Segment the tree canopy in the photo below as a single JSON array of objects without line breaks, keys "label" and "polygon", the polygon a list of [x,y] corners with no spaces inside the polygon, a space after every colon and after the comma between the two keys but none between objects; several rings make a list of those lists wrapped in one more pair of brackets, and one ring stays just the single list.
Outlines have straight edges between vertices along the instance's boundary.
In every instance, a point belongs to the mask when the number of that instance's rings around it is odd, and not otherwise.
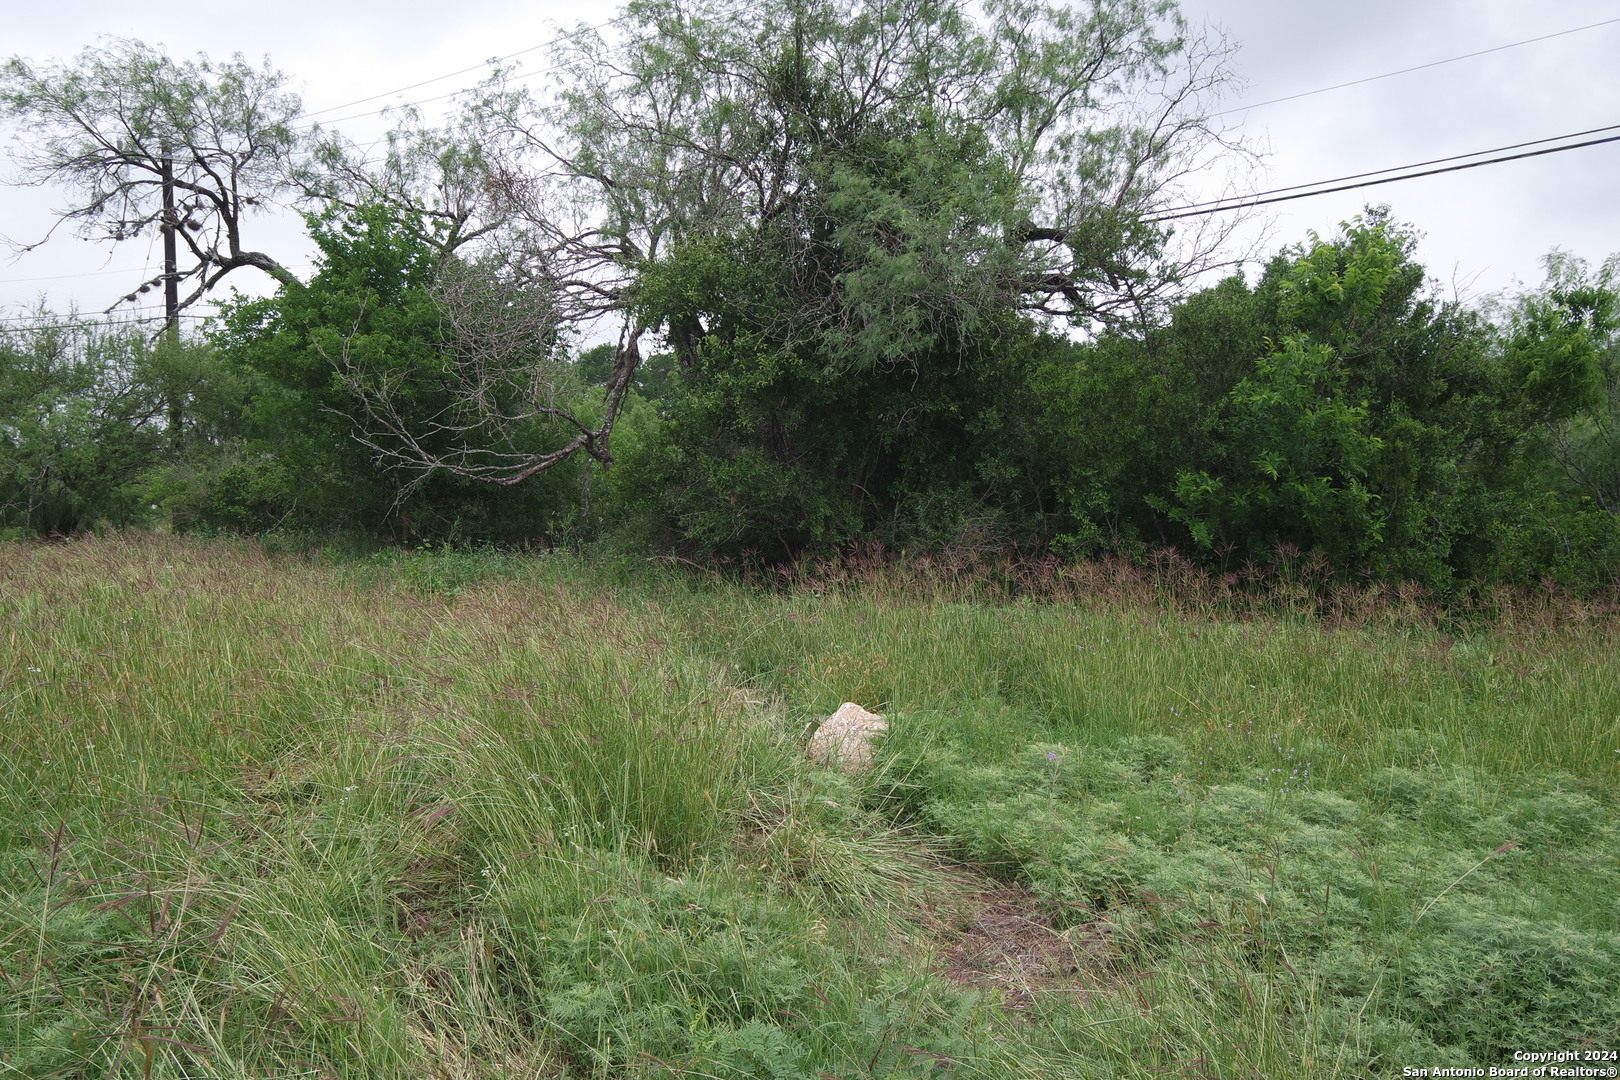
[{"label": "tree canopy", "polygon": [[[179,275],[191,285],[179,306],[195,303],[228,273],[249,266],[288,284],[297,278],[274,256],[246,247],[244,225],[250,210],[292,190],[293,170],[307,138],[296,122],[301,106],[280,71],[251,65],[239,54],[225,62],[177,60],[140,41],[115,39],[100,48],[84,50],[74,61],[37,66],[16,56],[0,67],[0,116],[28,124],[19,159],[24,182],[61,186],[71,199],[57,216],[90,239],[129,240],[170,224],[194,262]],[[172,205],[165,207],[164,187],[173,189]],[[161,278],[143,284],[141,292],[161,283]]]},{"label": "tree canopy", "polygon": [[[375,159],[331,134],[296,130],[297,105],[269,65],[179,63],[127,41],[44,70],[12,60],[0,85],[7,114],[41,121],[25,164],[35,182],[63,181],[81,195],[63,218],[104,239],[181,226],[194,258],[192,299],[243,264],[277,275],[275,296],[230,304],[206,341],[145,352],[81,350],[69,364],[43,335],[4,353],[0,381],[28,417],[0,424],[5,524],[53,529],[164,512],[181,528],[349,527],[397,538],[592,536],[693,555],[771,564],[863,545],[1137,557],[1172,547],[1212,567],[1266,569],[1308,552],[1339,576],[1418,581],[1442,591],[1481,580],[1613,582],[1620,564],[1620,268],[1553,256],[1544,285],[1492,306],[1442,302],[1416,255],[1416,233],[1381,208],[1276,253],[1257,276],[1197,277],[1223,265],[1222,231],[1178,234],[1161,213],[1192,169],[1241,166],[1246,154],[1209,120],[1225,79],[1223,50],[1194,36],[1168,1],[962,0],[634,0],[608,32],[583,27],[556,40],[550,89],[498,71],[438,124],[409,112]],[[240,244],[240,220],[255,198],[304,199],[320,259],[307,283]],[[155,201],[166,169],[184,194],[171,214]],[[77,452],[92,437],[110,453]]]},{"label": "tree canopy", "polygon": [[[417,148],[440,147],[432,167],[461,177],[474,162],[484,178],[481,246],[501,275],[548,294],[560,328],[620,321],[601,426],[577,448],[610,465],[609,434],[650,334],[660,338],[689,374],[743,336],[766,352],[832,371],[944,363],[971,352],[976,333],[998,334],[1007,316],[1106,325],[1144,317],[1187,274],[1212,258],[1209,237],[1187,243],[1149,220],[1187,171],[1228,146],[1205,119],[1205,102],[1223,80],[1222,55],[1188,39],[1172,4],[1101,0],[1078,9],[1049,3],[833,2],[674,4],[651,0],[629,4],[611,40],[589,30],[565,36],[557,47],[555,94],[536,95],[497,76],[461,120],[478,131],[476,155],[454,151],[455,139],[414,136]],[[423,453],[415,465],[506,483],[513,473]],[[445,207],[443,222],[472,220]]]}]

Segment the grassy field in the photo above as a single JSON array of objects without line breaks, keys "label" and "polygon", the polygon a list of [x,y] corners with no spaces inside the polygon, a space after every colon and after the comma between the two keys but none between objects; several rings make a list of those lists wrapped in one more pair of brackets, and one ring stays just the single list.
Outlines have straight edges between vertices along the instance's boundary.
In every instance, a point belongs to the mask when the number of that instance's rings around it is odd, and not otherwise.
[{"label": "grassy field", "polygon": [[[1514,1053],[1620,1051],[1620,622],[1549,605],[1467,629],[1439,627],[1398,597],[1351,620],[1258,614],[1078,586],[1016,601],[888,577],[764,590],[558,558],[430,551],[348,560],[269,554],[255,545],[132,538],[0,548],[0,1077],[508,1078],[525,1077],[1401,1077],[1403,1068],[1512,1066]],[[886,713],[892,726],[872,772],[853,779],[803,762],[806,726],[849,699]]]}]

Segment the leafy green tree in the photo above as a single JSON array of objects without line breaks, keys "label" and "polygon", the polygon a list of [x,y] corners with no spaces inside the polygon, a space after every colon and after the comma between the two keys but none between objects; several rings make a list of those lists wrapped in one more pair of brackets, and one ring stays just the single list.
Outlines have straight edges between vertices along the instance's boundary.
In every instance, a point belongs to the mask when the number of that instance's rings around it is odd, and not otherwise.
[{"label": "leafy green tree", "polygon": [[[502,324],[452,304],[445,278],[477,274],[424,239],[424,229],[402,226],[387,207],[367,206],[310,220],[322,256],[310,283],[285,286],[273,297],[239,302],[229,308],[215,338],[222,355],[251,387],[246,406],[248,439],[213,482],[211,501],[195,510],[200,524],[261,528],[281,520],[389,531],[400,539],[439,536],[516,538],[544,531],[546,516],[567,503],[556,482],[513,497],[451,475],[389,466],[420,456],[527,460],[561,441],[546,416],[532,417],[492,430],[461,419],[468,395],[462,377],[504,343],[488,340]],[[501,419],[512,417],[501,384],[490,383],[484,401]],[[555,342],[518,336],[516,346],[545,358],[555,352]]]},{"label": "leafy green tree", "polygon": [[1483,534],[1479,458],[1490,438],[1497,395],[1488,329],[1477,315],[1431,298],[1422,266],[1412,259],[1413,237],[1379,210],[1346,225],[1341,236],[1288,249],[1271,261],[1253,288],[1233,278],[1175,305],[1169,324],[1137,337],[1115,335],[1083,349],[1070,369],[1049,365],[1041,372],[1054,432],[1074,438],[1058,486],[1075,523],[1072,543],[1082,548],[1165,543],[1231,562],[1267,564],[1282,550],[1321,551],[1339,572],[1413,578],[1441,586],[1470,561],[1467,538]]},{"label": "leafy green tree", "polygon": [[1541,288],[1521,296],[1509,312],[1504,347],[1504,372],[1520,412],[1547,422],[1557,422],[1605,408],[1614,375],[1615,347],[1620,343],[1620,302],[1615,291],[1620,278],[1620,259],[1611,259],[1594,277],[1582,262],[1556,253],[1548,259],[1547,279]]},{"label": "leafy green tree", "polygon": [[967,538],[981,544],[1033,543],[1039,532],[1039,484],[1033,478],[1030,420],[1040,409],[1029,388],[1029,367],[1043,340],[1013,318],[1005,336],[966,364],[928,363],[916,372],[898,368],[835,373],[786,351],[727,352],[710,343],[701,374],[679,383],[652,432],[627,453],[612,479],[638,493],[631,515],[656,515],[655,538],[725,555],[748,555],[773,561],[855,540],[938,548]]},{"label": "leafy green tree", "polygon": [[1339,567],[1361,566],[1383,540],[1385,522],[1367,478],[1385,444],[1375,433],[1368,405],[1351,397],[1350,380],[1332,348],[1295,335],[1255,362],[1254,369],[1228,393],[1220,446],[1227,467],[1219,472],[1203,469],[1182,471],[1165,505],[1171,518],[1186,525],[1196,545],[1212,551],[1222,542],[1238,542],[1246,555],[1263,558],[1280,545],[1322,551]]},{"label": "leafy green tree", "polygon": [[[547,415],[577,428],[577,440],[527,461],[488,469],[416,448],[414,466],[506,484],[581,452],[608,466],[612,426],[642,363],[642,340],[658,336],[686,384],[741,385],[722,370],[767,354],[781,371],[819,371],[828,388],[853,371],[920,372],[925,363],[957,370],[988,342],[1019,338],[1007,319],[1063,318],[1085,323],[1138,318],[1212,250],[1150,223],[1150,211],[1175,196],[1179,179],[1224,147],[1199,104],[1223,80],[1222,55],[1188,39],[1172,3],[1097,0],[1081,8],[1027,0],[971,6],[958,0],[911,0],[897,6],[850,0],[776,0],[764,6],[719,0],[692,5],[640,0],[627,6],[611,40],[584,29],[559,43],[557,95],[541,103],[501,77],[486,86],[463,122],[476,136],[477,155],[451,152],[455,139],[415,142],[444,175],[477,175],[488,204],[475,220],[503,223],[483,237],[512,278],[544,291],[561,328],[611,317],[621,321],[595,426],[564,410]],[[759,482],[786,492],[803,483],[779,448],[749,450]],[[818,420],[866,391],[852,379],[843,398],[820,394]],[[425,205],[410,181],[391,187],[390,206]],[[860,500],[853,472],[837,478],[842,506]],[[764,401],[773,391],[764,371],[741,377]],[[798,421],[784,413],[760,422],[784,432]]]},{"label": "leafy green tree", "polygon": [[978,12],[949,0],[890,5],[794,1],[769,5],[634,3],[614,45],[584,34],[570,49],[567,87],[547,116],[562,134],[532,150],[567,178],[571,197],[601,215],[591,241],[602,277],[624,298],[632,334],[657,332],[674,355],[680,376],[666,413],[661,469],[670,531],[705,547],[789,554],[871,532],[901,543],[950,532],[973,520],[1036,513],[1041,502],[1019,429],[1035,411],[1025,375],[1046,317],[1102,324],[1140,317],[1202,251],[1177,251],[1147,219],[1189,160],[1213,146],[1197,100],[1219,77],[1219,62],[1185,39],[1171,6],[1101,1],[1079,9],[1036,3],[991,3]]},{"label": "leafy green tree", "polygon": [[1170,194],[1190,161],[1221,145],[1200,111],[1201,98],[1222,80],[1222,56],[1189,39],[1172,3],[1101,0],[1076,8],[1030,1],[986,3],[979,13],[954,0],[878,5],[848,0],[775,0],[764,7],[719,0],[693,6],[646,0],[629,5],[613,44],[590,34],[572,35],[562,49],[569,73],[559,100],[544,116],[561,129],[557,140],[527,145],[562,170],[576,199],[601,213],[602,254],[633,275],[689,244],[767,242],[802,264],[805,287],[825,285],[815,259],[829,243],[845,254],[827,294],[793,298],[800,317],[829,320],[846,347],[871,355],[980,315],[994,298],[1087,320],[1131,312],[1186,271],[1145,215]]},{"label": "leafy green tree", "polygon": [[1331,243],[1316,239],[1273,270],[1277,302],[1274,344],[1229,394],[1220,468],[1187,470],[1178,480],[1171,514],[1187,524],[1200,544],[1211,546],[1214,523],[1248,557],[1262,557],[1278,544],[1325,552],[1338,568],[1439,582],[1448,577],[1452,542],[1468,494],[1457,465],[1478,433],[1478,400],[1485,391],[1485,338],[1482,324],[1455,306],[1440,305],[1426,293],[1424,269],[1411,258],[1415,237],[1376,212],[1347,225],[1342,236]]},{"label": "leafy green tree", "polygon": [[1620,257],[1614,257],[1595,271],[1579,260],[1555,252],[1548,259],[1544,284],[1516,298],[1500,311],[1498,358],[1493,371],[1496,393],[1487,452],[1481,454],[1479,480],[1490,514],[1487,544],[1481,545],[1479,573],[1522,581],[1550,578],[1575,587],[1620,582]]},{"label": "leafy green tree", "polygon": [[1066,555],[1141,554],[1153,547],[1193,548],[1186,527],[1166,512],[1165,499],[1185,470],[1203,467],[1216,458],[1228,393],[1252,370],[1255,357],[1265,354],[1275,319],[1276,291],[1267,277],[1253,289],[1235,275],[1176,302],[1167,321],[1142,331],[1112,330],[1089,342],[1047,352],[1031,379],[1042,405],[1039,429],[1049,483],[1063,520],[1054,541],[1056,550]]},{"label": "leafy green tree", "polygon": [[37,324],[0,337],[0,529],[26,534],[71,534],[105,521],[116,526],[140,524],[151,517],[142,478],[164,451],[163,400],[151,377],[152,347],[140,337],[91,322],[52,319],[42,314]]}]

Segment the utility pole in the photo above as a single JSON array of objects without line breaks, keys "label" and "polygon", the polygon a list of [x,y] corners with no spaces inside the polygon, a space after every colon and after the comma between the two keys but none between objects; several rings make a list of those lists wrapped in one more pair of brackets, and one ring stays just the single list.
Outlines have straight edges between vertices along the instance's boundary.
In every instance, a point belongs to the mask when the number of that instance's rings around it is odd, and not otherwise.
[{"label": "utility pole", "polygon": [[[162,231],[164,246],[165,333],[170,349],[178,350],[179,342],[179,295],[176,230],[178,225],[175,204],[172,152],[166,144],[162,149]],[[183,413],[178,393],[171,389],[167,404],[168,432],[171,446],[179,450],[182,435]]]}]

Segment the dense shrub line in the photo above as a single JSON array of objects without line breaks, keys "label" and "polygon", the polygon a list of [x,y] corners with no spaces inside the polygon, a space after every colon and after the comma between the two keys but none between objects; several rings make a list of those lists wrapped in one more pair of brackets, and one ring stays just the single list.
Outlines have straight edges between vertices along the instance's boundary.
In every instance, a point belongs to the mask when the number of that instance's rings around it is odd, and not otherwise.
[{"label": "dense shrub line", "polygon": [[[813,335],[775,341],[745,303],[685,362],[663,353],[645,361],[616,432],[612,470],[575,460],[509,488],[391,468],[355,440],[356,399],[331,358],[339,353],[390,389],[392,406],[427,430],[450,407],[445,330],[433,293],[438,254],[394,217],[374,208],[312,220],[323,264],[310,283],[230,306],[202,339],[153,345],[87,324],[9,336],[0,349],[0,526],[13,535],[71,533],[107,523],[203,532],[334,531],[410,544],[481,541],[522,547],[594,539],[620,551],[792,574],[875,551],[922,555],[938,564],[1047,566],[1042,557],[1133,567],[1162,580],[1167,561],[1199,569],[1179,580],[1200,590],[1277,577],[1315,589],[1409,583],[1449,600],[1499,583],[1610,590],[1620,573],[1620,321],[1615,261],[1598,270],[1554,256],[1542,287],[1475,308],[1439,300],[1413,256],[1414,238],[1380,211],[1278,254],[1252,284],[1237,276],[1188,295],[1152,322],[1077,342],[1015,317],[977,320],[970,335],[935,337],[931,355],[893,364],[839,365],[820,355]],[[691,305],[725,305],[729,291],[766,289],[783,268],[745,246],[720,259],[709,249],[675,253],[645,295],[650,325],[685,325]],[[612,349],[588,349],[559,361],[547,344],[535,363],[561,364],[560,391],[576,415],[591,416]],[[569,434],[537,417],[518,440],[542,453]]]}]

